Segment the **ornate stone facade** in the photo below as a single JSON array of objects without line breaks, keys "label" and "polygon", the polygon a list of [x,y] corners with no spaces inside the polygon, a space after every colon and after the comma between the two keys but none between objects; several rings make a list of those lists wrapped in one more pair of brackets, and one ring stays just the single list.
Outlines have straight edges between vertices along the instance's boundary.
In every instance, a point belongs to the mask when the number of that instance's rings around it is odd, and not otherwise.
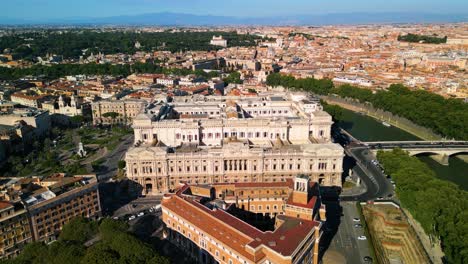
[{"label": "ornate stone facade", "polygon": [[326,186],[341,186],[341,181],[343,150],[339,145],[329,143],[323,144],[312,144],[262,147],[258,146],[251,146],[246,142],[234,142],[226,141],[222,147],[203,148],[197,147],[184,147],[173,149],[165,147],[139,147],[130,149],[126,154],[127,172],[127,177],[143,186],[143,194],[152,195],[164,193],[179,186],[180,182],[200,184],[247,182],[281,182],[300,174],[309,175],[310,179]]},{"label": "ornate stone facade", "polygon": [[321,107],[317,101],[289,100],[281,96],[266,96],[249,99],[230,97],[202,97],[198,101],[195,96],[178,98],[171,104],[152,108],[137,116],[133,123],[137,147],[132,148],[126,153],[127,177],[141,185],[143,194],[151,195],[162,194],[177,187],[182,182],[201,184],[248,182],[282,182],[301,174],[308,175],[311,180],[326,186],[341,186],[343,148],[330,142],[331,117]]}]

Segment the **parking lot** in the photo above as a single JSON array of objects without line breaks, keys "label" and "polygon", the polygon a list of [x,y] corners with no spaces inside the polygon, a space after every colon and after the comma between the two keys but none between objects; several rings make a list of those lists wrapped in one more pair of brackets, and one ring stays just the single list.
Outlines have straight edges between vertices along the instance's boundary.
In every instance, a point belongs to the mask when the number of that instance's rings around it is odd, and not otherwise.
[{"label": "parking lot", "polygon": [[119,208],[113,213],[112,218],[116,220],[128,221],[132,225],[139,218],[149,214],[158,216],[159,218],[161,211],[161,197],[144,197],[132,201]]}]

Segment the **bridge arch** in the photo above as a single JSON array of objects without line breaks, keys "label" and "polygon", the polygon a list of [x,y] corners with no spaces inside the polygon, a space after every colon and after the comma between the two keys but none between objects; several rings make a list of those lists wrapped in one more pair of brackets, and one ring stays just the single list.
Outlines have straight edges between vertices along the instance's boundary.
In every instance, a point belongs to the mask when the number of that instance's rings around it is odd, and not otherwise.
[{"label": "bridge arch", "polygon": [[445,155],[449,157],[452,156],[460,155],[464,154],[468,154],[468,150],[463,149],[461,150],[439,150],[441,151],[435,150],[406,150],[408,151],[410,156],[416,156],[424,154],[427,155],[431,156],[434,155]]},{"label": "bridge arch", "polygon": [[408,151],[410,156],[426,156],[439,155],[441,154],[434,151],[414,151],[406,150]]},{"label": "bridge arch", "polygon": [[464,155],[468,155],[468,151],[466,150],[460,150],[462,151],[455,152],[449,155],[450,156]]}]

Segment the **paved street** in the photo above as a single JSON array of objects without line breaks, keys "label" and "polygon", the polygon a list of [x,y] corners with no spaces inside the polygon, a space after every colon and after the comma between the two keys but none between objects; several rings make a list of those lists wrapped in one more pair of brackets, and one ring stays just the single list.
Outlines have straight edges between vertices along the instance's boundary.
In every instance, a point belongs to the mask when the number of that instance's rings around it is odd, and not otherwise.
[{"label": "paved street", "polygon": [[344,196],[340,198],[344,201],[362,201],[373,200],[379,198],[379,197],[388,198],[388,195],[393,195],[394,190],[390,182],[382,172],[380,168],[373,164],[370,161],[377,158],[365,147],[353,147],[347,149],[347,153],[356,159],[356,165],[353,169],[356,174],[361,178],[362,182],[366,185],[367,189],[365,193],[359,195],[353,196]]},{"label": "paved street", "polygon": [[[324,246],[326,250],[324,259],[330,260],[333,259],[332,255],[336,254],[341,255],[340,262],[346,261],[346,263],[364,263],[364,257],[371,256],[369,246],[369,240],[357,240],[358,237],[365,234],[364,229],[353,226],[358,223],[352,220],[360,217],[356,206],[356,201],[362,201],[375,200],[380,197],[389,199],[389,194],[393,197],[394,191],[391,183],[382,172],[381,168],[372,163],[376,158],[369,148],[356,140],[348,141],[338,130],[334,135],[336,142],[340,142],[345,148],[346,153],[351,159],[347,161],[348,167],[353,170],[354,175],[359,177],[365,188],[358,188],[354,191],[349,191],[341,195],[339,201],[327,201],[327,229],[324,235]],[[331,258],[326,258],[328,253]]]},{"label": "paved street", "polygon": [[[353,218],[359,218],[359,214],[356,207],[355,202],[341,202],[341,212],[337,211],[338,217],[336,218],[332,217],[330,224],[331,230],[327,231],[333,234],[334,226],[339,225],[336,233],[333,237],[330,245],[327,251],[332,252],[338,252],[343,256],[347,263],[351,264],[364,263],[363,258],[370,255],[369,245],[367,240],[359,240],[356,238],[364,234],[364,228],[358,228],[353,226],[359,222],[353,221]],[[343,216],[340,216],[342,212]]]},{"label": "paved street", "polygon": [[106,180],[111,178],[116,175],[118,166],[118,161],[122,159],[128,149],[132,144],[134,140],[133,135],[128,135],[123,138],[121,142],[114,150],[110,152],[104,157],[105,161],[101,166],[102,168],[97,174],[99,180]]}]

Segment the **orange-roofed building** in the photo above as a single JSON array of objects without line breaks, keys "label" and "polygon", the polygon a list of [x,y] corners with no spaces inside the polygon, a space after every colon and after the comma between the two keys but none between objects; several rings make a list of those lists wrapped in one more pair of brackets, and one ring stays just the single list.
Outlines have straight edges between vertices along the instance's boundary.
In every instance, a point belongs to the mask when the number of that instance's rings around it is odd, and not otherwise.
[{"label": "orange-roofed building", "polygon": [[[162,202],[163,220],[166,226],[165,234],[166,238],[189,254],[195,262],[206,263],[227,263],[231,264],[262,263],[318,263],[319,245],[321,234],[321,228],[325,219],[325,208],[321,203],[317,183],[311,183],[307,177],[298,176],[294,179],[283,182],[230,183],[195,186],[185,185],[174,194],[166,194]],[[258,218],[265,221],[260,229]],[[248,219],[257,219],[255,223]]]}]

